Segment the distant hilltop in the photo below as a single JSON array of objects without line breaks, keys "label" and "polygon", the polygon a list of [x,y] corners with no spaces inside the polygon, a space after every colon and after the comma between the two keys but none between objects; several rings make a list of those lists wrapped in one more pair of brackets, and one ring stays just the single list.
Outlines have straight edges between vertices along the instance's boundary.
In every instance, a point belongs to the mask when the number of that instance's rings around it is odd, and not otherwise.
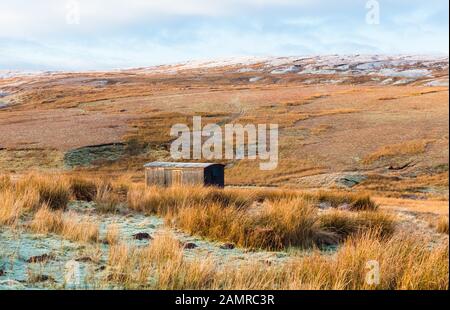
[{"label": "distant hilltop", "polygon": [[315,77],[328,77],[333,78],[334,83],[345,82],[345,77],[366,76],[372,76],[374,80],[386,85],[391,84],[397,85],[408,84],[417,80],[423,80],[429,86],[448,86],[448,76],[449,60],[448,56],[422,55],[362,55],[358,54],[354,55],[299,56],[281,57],[240,57],[215,60],[188,61],[180,63],[143,68],[138,68],[122,70],[128,72],[147,74],[205,73],[219,71],[226,73],[253,75],[248,82],[257,82],[263,79],[264,75],[273,75],[277,76],[290,75],[299,75]]},{"label": "distant hilltop", "polygon": [[427,86],[448,86],[448,78],[449,60],[448,56],[428,55],[366,55],[356,54],[352,55],[291,56],[287,57],[239,57],[205,60],[197,60],[147,67],[120,69],[105,71],[88,71],[84,72],[66,71],[30,71],[0,70],[0,79],[11,79],[32,77],[61,76],[69,74],[76,74],[93,75],[102,73],[144,75],[167,75],[182,74],[200,77],[211,74],[238,76],[250,83],[276,83],[287,79],[306,84],[366,84],[389,85],[407,85],[412,83]]}]

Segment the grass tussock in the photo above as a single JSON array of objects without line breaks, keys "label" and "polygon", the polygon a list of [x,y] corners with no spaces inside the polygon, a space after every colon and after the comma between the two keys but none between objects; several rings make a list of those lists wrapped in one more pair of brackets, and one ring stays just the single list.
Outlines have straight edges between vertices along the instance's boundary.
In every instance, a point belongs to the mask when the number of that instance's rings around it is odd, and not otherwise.
[{"label": "grass tussock", "polygon": [[305,193],[304,198],[316,203],[323,203],[328,204],[332,207],[335,208],[343,206],[352,211],[375,211],[378,209],[378,205],[371,199],[369,195],[362,193],[336,192],[338,191],[319,191],[315,193]]},{"label": "grass tussock", "polygon": [[268,204],[258,213],[251,217],[250,223],[252,227],[249,232],[249,237],[246,243],[251,247],[271,249],[281,249],[285,247],[296,246],[305,248],[332,242],[333,236],[325,232],[319,224],[317,210],[314,206],[304,199],[297,198],[292,200],[280,200]]},{"label": "grass tussock", "polygon": [[320,226],[325,230],[336,234],[342,240],[349,236],[363,233],[369,231],[379,231],[381,237],[391,236],[395,229],[395,219],[393,215],[383,212],[374,212],[366,211],[354,213],[338,210],[333,210],[320,215]]},{"label": "grass tussock", "polygon": [[301,198],[309,201],[314,204],[324,203],[329,205],[330,207],[337,208],[345,205],[347,209],[354,211],[361,211],[365,210],[370,211],[375,211],[378,209],[378,205],[372,200],[368,194],[362,193],[355,193],[349,192],[328,190],[328,191],[321,190],[316,192],[304,192],[292,189],[260,189],[256,190],[247,190],[255,200],[259,202],[270,201],[275,202],[280,200]]},{"label": "grass tussock", "polygon": [[113,184],[107,181],[99,179],[88,179],[78,176],[73,176],[68,178],[73,199],[90,202],[95,202],[96,210],[102,213],[116,213],[121,202],[121,195],[126,195],[128,188],[124,182],[118,183],[116,182]]},{"label": "grass tussock", "polygon": [[65,214],[59,210],[54,212],[48,205],[44,205],[36,212],[29,226],[31,230],[37,233],[47,234],[52,233],[60,235],[65,238],[72,241],[91,242],[97,241],[99,236],[99,226],[94,222],[82,219],[79,216],[72,212]]},{"label": "grass tussock", "polygon": [[64,222],[63,228],[61,234],[64,238],[74,241],[89,242],[94,242],[98,241],[99,237],[99,225],[92,221],[79,218],[75,213],[70,212],[64,216]]},{"label": "grass tussock", "polygon": [[93,200],[95,203],[95,207],[98,212],[103,213],[116,213],[121,205],[119,194],[114,191],[114,189],[110,183],[102,181],[99,181],[96,185],[96,193]]},{"label": "grass tussock", "polygon": [[448,216],[441,216],[435,225],[437,233],[438,232],[444,234],[449,234],[449,220]]},{"label": "grass tussock", "polygon": [[36,209],[39,204],[39,195],[36,191],[32,189],[28,189],[22,192],[17,193],[12,186],[11,188],[3,188],[0,192],[0,225],[16,225],[21,216],[31,211]]},{"label": "grass tussock", "polygon": [[319,213],[317,208],[308,199],[300,198],[293,198],[267,202],[257,208],[243,209],[216,204],[202,205],[187,205],[166,214],[166,222],[191,234],[217,240],[232,242],[241,247],[258,248],[277,250],[292,246],[305,248],[333,244],[343,240],[351,235],[364,232],[376,228],[382,231],[383,236],[389,235],[394,231],[395,222],[393,218],[385,213],[369,211],[354,212],[348,211],[333,211],[325,213]]},{"label": "grass tussock", "polygon": [[63,177],[51,175],[43,175],[31,174],[22,178],[15,183],[15,191],[20,194],[26,193],[28,191],[33,190],[37,192],[39,196],[39,204],[48,204],[48,207],[54,210],[65,209],[70,199],[71,192],[70,191],[69,185]]},{"label": "grass tussock", "polygon": [[389,158],[397,156],[414,155],[424,153],[428,144],[433,141],[427,140],[413,140],[402,143],[384,146],[373,153],[367,156],[363,160],[363,164],[370,164],[378,160]]},{"label": "grass tussock", "polygon": [[110,245],[114,245],[120,242],[120,230],[118,225],[116,224],[109,224],[107,228],[105,238],[106,243]]},{"label": "grass tussock", "polygon": [[67,178],[70,185],[70,189],[74,199],[88,202],[93,201],[97,194],[97,183],[96,181],[77,176]]},{"label": "grass tussock", "polygon": [[243,208],[250,206],[254,199],[252,191],[246,191],[235,189],[226,189],[224,190],[212,187],[208,188],[204,187],[193,186],[164,188],[156,187],[146,187],[142,185],[136,185],[129,190],[127,199],[129,207],[135,210],[152,214],[164,215],[173,210],[186,205],[195,204],[209,204],[232,205],[236,207]]},{"label": "grass tussock", "polygon": [[43,234],[56,233],[61,233],[63,229],[64,223],[61,211],[53,211],[46,205],[44,205],[36,212],[32,221],[30,227],[34,232]]},{"label": "grass tussock", "polygon": [[0,224],[5,225],[14,225],[23,216],[38,211],[41,206],[45,206],[50,209],[55,210],[65,209],[70,197],[70,191],[67,182],[61,177],[57,176],[29,174],[16,181],[12,181],[10,177],[6,176],[2,176],[0,180]]},{"label": "grass tussock", "polygon": [[0,201],[0,225],[10,225],[12,226],[16,224],[21,214],[23,209],[20,202],[16,198],[10,191],[2,190],[0,193],[1,200]]}]

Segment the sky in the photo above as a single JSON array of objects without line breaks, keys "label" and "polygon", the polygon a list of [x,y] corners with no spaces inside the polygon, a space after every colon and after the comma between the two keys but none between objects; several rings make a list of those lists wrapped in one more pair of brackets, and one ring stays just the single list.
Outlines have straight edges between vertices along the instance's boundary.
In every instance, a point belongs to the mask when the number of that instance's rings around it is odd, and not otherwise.
[{"label": "sky", "polygon": [[448,0],[230,0],[0,0],[0,70],[106,70],[122,68],[142,67],[186,61],[248,56],[289,56],[339,54],[431,54],[448,55],[449,45],[449,4]]}]

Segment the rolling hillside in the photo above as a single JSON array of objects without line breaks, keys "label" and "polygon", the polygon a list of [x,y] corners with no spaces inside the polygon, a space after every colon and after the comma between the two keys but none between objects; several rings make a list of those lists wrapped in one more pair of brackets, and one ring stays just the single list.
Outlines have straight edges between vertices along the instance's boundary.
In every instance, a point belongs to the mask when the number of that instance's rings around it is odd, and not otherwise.
[{"label": "rolling hillside", "polygon": [[278,123],[280,128],[280,157],[278,169],[260,172],[255,161],[227,161],[226,182],[230,185],[287,186],[306,188],[338,187],[368,190],[387,196],[416,198],[437,197],[448,199],[448,57],[403,55],[397,56],[362,55],[332,56],[268,58],[254,57],[190,62],[147,68],[137,68],[104,72],[0,72],[0,169],[5,172],[22,173],[30,169],[51,170],[79,170],[112,174],[127,172],[142,178],[142,163],[153,160],[169,160],[170,130],[172,124],[192,122],[192,115],[202,115],[205,123]]}]

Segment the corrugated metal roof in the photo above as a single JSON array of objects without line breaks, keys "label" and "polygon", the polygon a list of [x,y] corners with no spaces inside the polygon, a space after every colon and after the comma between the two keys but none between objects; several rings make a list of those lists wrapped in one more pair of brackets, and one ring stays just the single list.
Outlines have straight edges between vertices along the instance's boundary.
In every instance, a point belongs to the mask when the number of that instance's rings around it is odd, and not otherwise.
[{"label": "corrugated metal roof", "polygon": [[206,168],[210,166],[216,165],[220,165],[224,166],[222,164],[212,163],[196,163],[176,162],[152,162],[144,165],[144,167],[153,167],[174,168]]}]

